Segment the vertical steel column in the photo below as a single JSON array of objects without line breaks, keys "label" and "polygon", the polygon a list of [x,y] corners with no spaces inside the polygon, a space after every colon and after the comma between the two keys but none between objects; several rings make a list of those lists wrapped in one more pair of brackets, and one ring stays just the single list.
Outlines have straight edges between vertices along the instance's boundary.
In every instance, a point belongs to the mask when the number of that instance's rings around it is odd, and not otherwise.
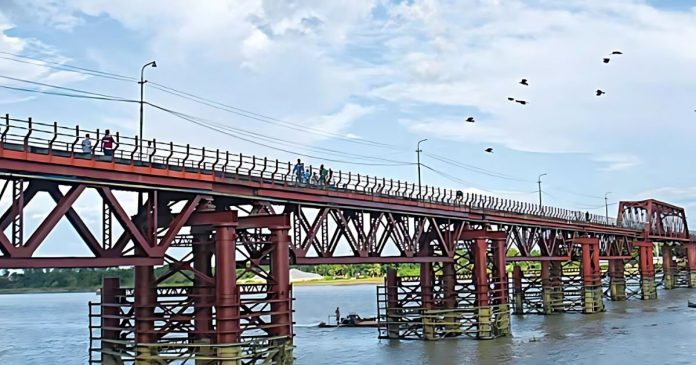
[{"label": "vertical steel column", "polygon": [[289,231],[290,227],[289,224],[285,226],[270,227],[271,233],[271,240],[272,250],[270,256],[270,273],[272,278],[270,290],[271,310],[271,322],[273,325],[269,332],[275,337],[286,337],[279,341],[278,345],[281,349],[275,359],[278,364],[282,364],[291,363],[293,358],[292,331],[291,304],[291,290],[289,272],[290,268],[289,251]]},{"label": "vertical steel column", "polygon": [[524,294],[522,280],[523,282],[523,274],[521,266],[515,264],[513,267],[513,313],[519,315],[524,314]]},{"label": "vertical steel column", "polygon": [[549,305],[550,311],[547,313],[560,312],[565,312],[565,300],[564,295],[563,268],[561,261],[549,261],[549,274],[550,294]]},{"label": "vertical steel column", "polygon": [[508,279],[506,267],[506,239],[492,239],[492,258],[493,262],[492,277],[494,291],[492,297],[494,320],[494,336],[504,336],[510,334],[510,317],[509,300]]},{"label": "vertical steel column", "polygon": [[442,268],[443,274],[442,278],[443,304],[445,310],[447,310],[444,316],[446,324],[445,327],[445,337],[456,336],[461,334],[459,323],[459,317],[457,311],[458,305],[458,301],[456,289],[456,285],[457,279],[456,274],[455,263],[443,263]]},{"label": "vertical steel column", "polygon": [[610,297],[612,301],[622,301],[626,300],[626,291],[625,268],[625,263],[623,259],[609,259],[608,262],[608,270],[610,282]]},{"label": "vertical steel column", "polygon": [[687,259],[687,265],[689,273],[689,288],[696,288],[696,243],[691,242],[686,244],[685,243],[685,247]]},{"label": "vertical steel column", "polygon": [[431,310],[434,308],[433,289],[433,270],[432,263],[420,263],[420,278],[422,313],[423,332],[426,340],[435,340],[435,335],[434,316]]},{"label": "vertical steel column", "polygon": [[397,271],[394,267],[389,267],[386,272],[385,285],[387,300],[386,306],[387,318],[387,324],[388,338],[393,339],[399,339],[399,332],[401,316],[401,311],[399,307],[398,294],[398,280]]},{"label": "vertical steel column", "polygon": [[120,331],[117,329],[120,325],[118,316],[120,311],[118,304],[121,291],[119,278],[108,278],[104,277],[102,282],[101,295],[101,362],[105,365],[115,365],[121,363],[121,360],[111,353],[115,353],[114,349],[116,343],[110,341],[118,341],[120,338]]},{"label": "vertical steel column", "polygon": [[134,285],[135,324],[136,330],[135,337],[137,352],[136,365],[146,365],[154,363],[151,357],[154,353],[148,345],[156,342],[155,323],[155,318],[154,311],[157,304],[156,283],[153,266],[135,266]]},{"label": "vertical steel column", "polygon": [[[215,251],[216,305],[216,341],[218,345],[223,345],[218,348],[218,357],[231,358],[239,355],[239,348],[235,346],[223,346],[240,343],[240,302],[239,289],[236,283],[236,222],[217,225],[215,229]],[[221,361],[221,365],[236,365],[238,361]]]},{"label": "vertical steel column", "polygon": [[[213,277],[211,261],[213,246],[211,240],[211,231],[205,228],[192,227],[192,244],[193,266],[198,273],[194,274],[193,285],[190,292],[194,302],[194,331],[193,340],[205,344],[213,343],[213,321],[214,289],[206,279]],[[200,351],[201,355],[210,355],[207,347],[203,346]],[[196,360],[198,365],[207,363],[207,360],[200,361]]]},{"label": "vertical steel column", "polygon": [[663,277],[664,289],[669,290],[673,289],[675,284],[674,277],[675,272],[675,268],[672,262],[672,247],[666,243],[662,243],[662,255]]},{"label": "vertical steel column", "polygon": [[604,310],[603,301],[603,296],[601,282],[601,271],[599,263],[599,238],[584,237],[575,240],[580,242],[582,252],[581,271],[583,282],[582,294],[583,302],[583,313],[596,313]]},{"label": "vertical steel column", "polygon": [[633,244],[638,249],[639,255],[639,267],[641,278],[641,299],[646,300],[657,299],[653,253],[653,243],[649,241],[640,241]]},{"label": "vertical steel column", "polygon": [[553,262],[547,261],[541,261],[541,272],[542,298],[543,308],[544,314],[549,314],[553,313],[555,309],[554,300],[554,296],[556,289],[553,284],[551,278],[551,267]]},{"label": "vertical steel column", "polygon": [[491,315],[489,281],[487,269],[487,248],[488,244],[486,238],[475,238],[471,246],[474,266],[473,271],[473,280],[475,288],[475,305],[477,313],[478,335],[478,339],[488,339],[493,338],[491,323]]}]

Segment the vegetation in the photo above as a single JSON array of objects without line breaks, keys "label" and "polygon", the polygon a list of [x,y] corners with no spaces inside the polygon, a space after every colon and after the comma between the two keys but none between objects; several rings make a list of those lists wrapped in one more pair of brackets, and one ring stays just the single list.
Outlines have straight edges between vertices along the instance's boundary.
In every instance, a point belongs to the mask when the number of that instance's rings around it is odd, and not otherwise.
[{"label": "vegetation", "polygon": [[[123,269],[113,268],[85,268],[83,269],[30,269],[10,271],[4,269],[0,270],[0,292],[58,291],[92,291],[100,287],[104,277],[119,277],[123,286],[133,286],[133,279],[134,273],[132,268]],[[336,281],[355,278],[382,278],[386,272],[388,265],[372,264],[362,264],[358,265],[334,265],[296,266],[297,269],[321,275],[327,280]],[[166,280],[162,285],[190,285],[189,277],[177,272]],[[398,266],[399,276],[411,276],[419,274],[419,266],[415,264],[402,264]],[[157,275],[162,274],[167,271],[167,267],[160,267],[155,270]],[[245,273],[239,279],[248,279],[252,277],[252,273]]]}]

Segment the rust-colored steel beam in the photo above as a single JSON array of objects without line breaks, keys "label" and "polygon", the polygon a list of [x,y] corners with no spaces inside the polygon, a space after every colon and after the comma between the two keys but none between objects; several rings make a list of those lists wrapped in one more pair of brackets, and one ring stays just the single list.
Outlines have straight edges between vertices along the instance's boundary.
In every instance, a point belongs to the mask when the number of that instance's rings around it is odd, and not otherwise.
[{"label": "rust-colored steel beam", "polygon": [[42,257],[20,258],[0,257],[0,267],[11,269],[34,268],[93,268],[105,267],[138,266],[161,265],[164,263],[164,258],[148,257],[123,256],[125,257],[101,257]]}]

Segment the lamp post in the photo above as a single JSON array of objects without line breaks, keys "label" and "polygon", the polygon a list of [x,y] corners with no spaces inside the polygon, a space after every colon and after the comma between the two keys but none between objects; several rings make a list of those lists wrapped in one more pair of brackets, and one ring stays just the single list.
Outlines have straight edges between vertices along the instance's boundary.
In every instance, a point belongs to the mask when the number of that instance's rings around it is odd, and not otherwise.
[{"label": "lamp post", "polygon": [[419,189],[418,195],[420,198],[421,188],[421,171],[420,158],[420,154],[422,151],[420,148],[420,144],[423,142],[427,141],[429,139],[423,139],[418,141],[417,146],[417,151],[416,149],[417,157],[418,179],[418,183]]},{"label": "lamp post", "polygon": [[545,173],[538,175],[538,187],[539,203],[540,209],[542,209],[543,211],[542,204],[542,195],[541,182],[542,184],[541,177],[548,175]]},{"label": "lamp post", "polygon": [[605,203],[605,215],[607,223],[608,225],[609,223],[608,206],[608,195],[612,193],[610,192],[606,192],[604,197]]},{"label": "lamp post", "polygon": [[140,85],[140,107],[139,130],[139,147],[138,145],[139,153],[139,159],[142,159],[143,133],[143,124],[144,102],[144,84],[148,81],[144,79],[144,71],[146,67],[151,66],[156,69],[157,65],[155,61],[152,61],[142,66],[141,71],[141,75],[139,83]]}]

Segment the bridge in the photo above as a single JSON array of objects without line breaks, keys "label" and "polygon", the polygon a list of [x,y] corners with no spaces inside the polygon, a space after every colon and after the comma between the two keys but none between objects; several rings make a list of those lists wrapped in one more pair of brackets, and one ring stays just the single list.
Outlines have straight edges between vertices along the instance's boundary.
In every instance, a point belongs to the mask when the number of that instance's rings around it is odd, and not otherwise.
[{"label": "bridge", "polygon": [[[291,163],[272,159],[114,134],[113,156],[104,156],[95,145],[87,154],[79,145],[86,132],[100,141],[102,131],[6,117],[0,127],[0,201],[10,201],[0,217],[0,269],[135,266],[135,288],[123,288],[117,279],[104,279],[100,302],[90,305],[90,363],[286,364],[292,362],[292,287],[289,282],[290,265],[378,263],[389,265],[384,285],[378,288],[379,336],[383,338],[436,340],[453,337],[494,338],[510,334],[510,314],[574,312],[591,313],[604,311],[604,300],[657,299],[657,288],[696,287],[696,242],[691,241],[684,209],[655,199],[620,202],[616,219],[582,212],[445,189],[345,171],[331,171],[329,180],[318,185],[295,180]],[[64,218],[91,255],[78,257],[36,255]],[[56,203],[29,234],[27,207],[42,194]],[[420,264],[419,277],[398,277],[394,266],[405,263]],[[177,273],[190,278],[189,286],[171,287],[162,284]],[[75,206],[82,196],[100,211],[88,217]],[[240,279],[252,276],[263,279],[263,284],[243,284]]]}]

